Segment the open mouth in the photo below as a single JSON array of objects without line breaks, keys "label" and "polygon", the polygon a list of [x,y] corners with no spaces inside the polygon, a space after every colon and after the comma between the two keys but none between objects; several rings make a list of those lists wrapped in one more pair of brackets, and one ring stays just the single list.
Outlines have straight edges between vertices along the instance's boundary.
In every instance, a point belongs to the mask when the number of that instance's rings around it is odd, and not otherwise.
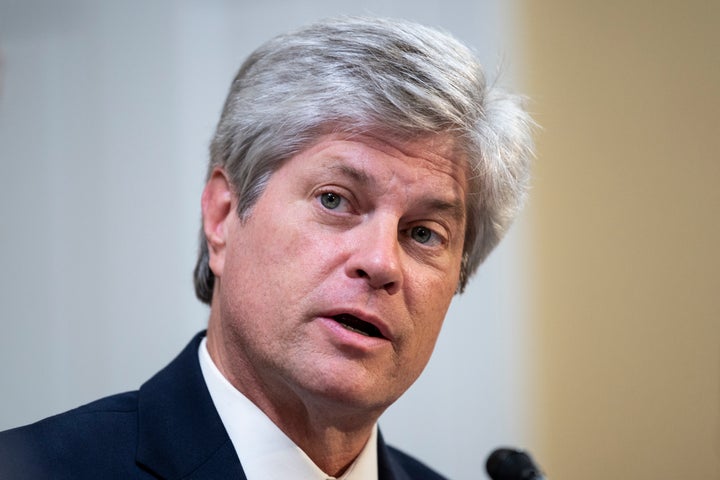
[{"label": "open mouth", "polygon": [[354,316],[349,314],[343,314],[332,317],[332,318],[346,329],[348,330],[368,337],[385,338],[377,327]]}]

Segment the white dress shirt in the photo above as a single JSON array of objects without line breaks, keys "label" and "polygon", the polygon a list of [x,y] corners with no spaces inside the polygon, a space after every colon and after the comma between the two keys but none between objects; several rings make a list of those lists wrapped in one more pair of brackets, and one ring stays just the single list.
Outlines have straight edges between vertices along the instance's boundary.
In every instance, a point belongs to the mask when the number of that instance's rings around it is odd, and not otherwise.
[{"label": "white dress shirt", "polygon": [[[202,373],[216,409],[232,442],[248,480],[331,480],[336,478],[326,474],[252,402],[239,391],[223,376],[210,357],[204,337],[200,345],[198,353]],[[377,425],[375,425],[370,438],[358,457],[338,480],[378,480],[377,455]]]}]

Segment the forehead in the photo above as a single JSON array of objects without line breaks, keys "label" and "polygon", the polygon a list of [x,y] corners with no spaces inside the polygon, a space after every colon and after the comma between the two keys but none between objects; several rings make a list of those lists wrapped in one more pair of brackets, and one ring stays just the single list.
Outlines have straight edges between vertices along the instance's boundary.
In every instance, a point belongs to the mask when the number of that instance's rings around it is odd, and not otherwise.
[{"label": "forehead", "polygon": [[406,141],[387,141],[376,136],[360,135],[323,135],[312,145],[291,159],[299,163],[298,167],[307,166],[311,168],[317,165],[346,174],[365,184],[371,180],[382,180],[384,176],[393,176],[402,175],[405,182],[413,183],[417,180],[431,181],[437,184],[444,181],[451,183],[453,191],[460,190],[464,199],[468,180],[467,163],[463,156],[458,154],[451,136],[439,135]]}]

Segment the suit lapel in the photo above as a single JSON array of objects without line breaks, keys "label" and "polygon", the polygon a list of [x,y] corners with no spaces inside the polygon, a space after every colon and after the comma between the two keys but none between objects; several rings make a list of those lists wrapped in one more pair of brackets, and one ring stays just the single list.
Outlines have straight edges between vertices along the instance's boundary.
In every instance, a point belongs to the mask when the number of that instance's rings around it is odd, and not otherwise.
[{"label": "suit lapel", "polygon": [[380,432],[378,432],[378,480],[412,480],[411,478],[400,464],[395,459],[385,442]]},{"label": "suit lapel", "polygon": [[136,461],[145,468],[165,479],[194,478],[210,479],[217,478],[246,480],[233,446],[215,409],[201,373],[197,353],[204,331],[196,336],[177,358],[142,386],[139,391],[138,420],[138,445]]}]

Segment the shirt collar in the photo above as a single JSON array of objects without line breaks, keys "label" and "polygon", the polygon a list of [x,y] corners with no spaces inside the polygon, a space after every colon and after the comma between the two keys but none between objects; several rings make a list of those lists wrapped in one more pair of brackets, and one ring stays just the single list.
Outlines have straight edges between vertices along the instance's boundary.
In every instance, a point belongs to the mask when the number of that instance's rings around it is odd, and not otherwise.
[{"label": "shirt collar", "polygon": [[[248,480],[285,480],[295,478],[314,480],[326,480],[336,478],[325,474],[322,470],[253,403],[231,384],[218,369],[210,357],[204,337],[199,347],[198,352],[202,374],[216,409],[232,443]],[[378,480],[377,456],[377,425],[375,425],[368,441],[358,457],[338,480]]]}]

